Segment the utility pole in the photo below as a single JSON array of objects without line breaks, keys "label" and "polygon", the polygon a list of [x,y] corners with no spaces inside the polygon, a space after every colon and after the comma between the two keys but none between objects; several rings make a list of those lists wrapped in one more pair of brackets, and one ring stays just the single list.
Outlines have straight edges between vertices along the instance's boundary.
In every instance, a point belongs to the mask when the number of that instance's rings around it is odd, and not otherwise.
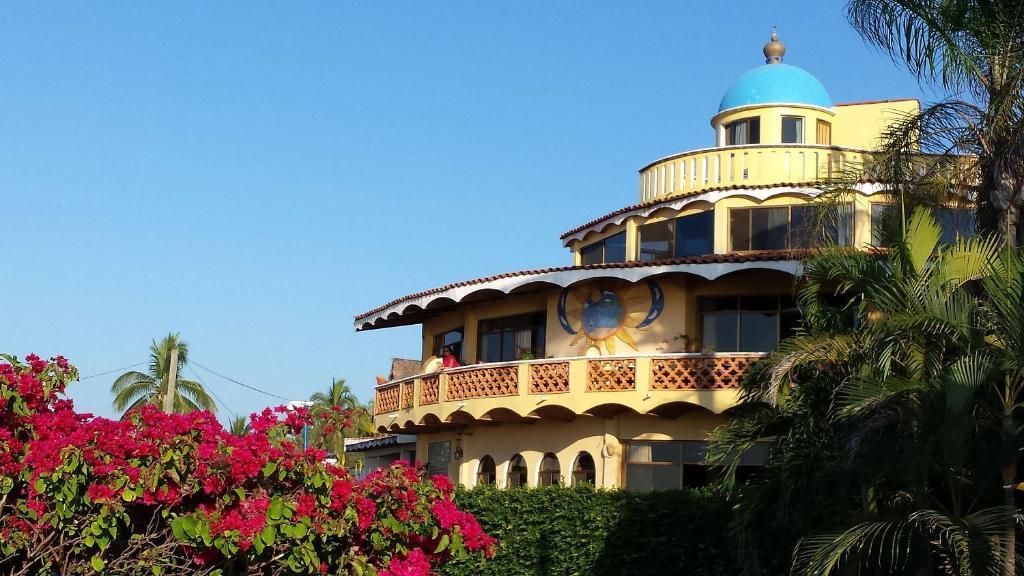
[{"label": "utility pole", "polygon": [[171,349],[169,370],[168,377],[168,386],[163,401],[163,412],[171,414],[174,410],[174,400],[176,393],[176,384],[178,357],[178,346]]}]

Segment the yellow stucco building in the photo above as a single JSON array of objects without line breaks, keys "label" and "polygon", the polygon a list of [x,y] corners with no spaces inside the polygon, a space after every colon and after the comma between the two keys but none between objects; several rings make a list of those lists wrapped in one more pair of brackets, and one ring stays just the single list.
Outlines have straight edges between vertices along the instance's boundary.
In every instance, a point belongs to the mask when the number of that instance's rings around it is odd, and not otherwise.
[{"label": "yellow stucco building", "polygon": [[[820,186],[835,175],[857,169],[892,120],[919,108],[915,99],[836,104],[814,75],[782,61],[786,49],[774,35],[764,49],[765,64],[744,73],[727,91],[711,120],[713,146],[664,157],[640,169],[639,202],[575,227],[561,237],[572,258],[566,267],[523,271],[465,281],[398,298],[354,318],[358,331],[413,324],[422,325],[422,373],[380,384],[375,391],[375,424],[380,431],[417,434],[416,458],[464,484],[493,483],[503,486],[582,482],[632,489],[672,488],[704,484],[709,473],[702,463],[708,432],[726,420],[737,399],[737,384],[752,364],[792,330],[799,316],[790,295],[803,258],[824,241],[864,248],[872,243],[872,222],[886,206],[879,184],[863,179],[853,188],[847,208],[825,230],[809,226]],[[462,366],[443,368],[441,356],[446,347]],[[751,452],[747,464],[757,465],[762,455]]]}]

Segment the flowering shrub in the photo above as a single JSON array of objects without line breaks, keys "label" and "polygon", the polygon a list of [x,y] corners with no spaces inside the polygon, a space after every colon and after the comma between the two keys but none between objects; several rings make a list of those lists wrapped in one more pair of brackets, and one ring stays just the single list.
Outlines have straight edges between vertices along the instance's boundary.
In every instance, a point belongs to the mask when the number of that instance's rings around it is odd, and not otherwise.
[{"label": "flowering shrub", "polygon": [[[425,478],[421,469],[398,464],[356,481],[346,470],[325,462],[326,453],[302,449],[294,438],[312,418],[306,410],[268,410],[251,416],[252,432],[240,437],[228,434],[210,413],[165,414],[148,405],[118,421],[77,413],[63,394],[66,383],[77,378],[77,371],[61,356],[48,361],[29,355],[23,363],[8,355],[0,358],[0,573],[33,575],[108,574],[334,574],[375,576],[426,576],[453,557],[481,561],[496,548],[472,515],[458,510],[451,500],[453,486],[445,477]],[[347,426],[344,410],[326,415],[328,426]]]}]

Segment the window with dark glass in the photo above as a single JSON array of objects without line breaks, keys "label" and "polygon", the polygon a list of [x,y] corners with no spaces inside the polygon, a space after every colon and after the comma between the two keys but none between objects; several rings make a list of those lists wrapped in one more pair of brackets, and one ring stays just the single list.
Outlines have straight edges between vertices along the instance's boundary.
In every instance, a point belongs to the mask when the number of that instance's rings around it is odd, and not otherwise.
[{"label": "window with dark glass", "polygon": [[451,441],[441,441],[428,443],[427,471],[430,475],[439,474],[448,476],[449,472],[449,465],[451,461]]},{"label": "window with dark glass", "polygon": [[480,461],[477,474],[477,485],[494,485],[496,480],[496,464],[492,457],[485,455]]},{"label": "window with dark glass", "polygon": [[703,255],[713,253],[714,231],[714,210],[706,211],[669,220],[639,226],[639,261],[651,261],[679,257]]},{"label": "window with dark glass", "polygon": [[478,325],[479,345],[479,360],[483,362],[501,362],[544,357],[545,348],[545,335],[546,317],[544,312],[533,313],[485,320],[481,320]]},{"label": "window with dark glass", "polygon": [[790,296],[743,296],[702,298],[699,302],[703,348],[710,352],[767,352],[773,350],[780,340],[793,334],[799,322],[799,312]]},{"label": "window with dark glass", "polygon": [[752,117],[735,121],[725,125],[726,139],[726,145],[739,145],[756,144],[760,143],[760,117]]},{"label": "window with dark glass", "polygon": [[441,357],[445,348],[450,347],[454,356],[459,359],[463,359],[462,354],[464,330],[460,327],[434,336],[433,341],[433,356]]},{"label": "window with dark glass", "polygon": [[782,119],[782,143],[803,143],[803,117],[785,116]]},{"label": "window with dark glass", "polygon": [[546,453],[541,462],[538,483],[542,486],[549,486],[561,483],[560,465],[557,456],[552,453]]},{"label": "window with dark glass", "polygon": [[888,204],[872,203],[870,217],[871,225],[871,242],[873,246],[884,246],[888,244],[888,236],[894,228],[895,223],[890,221],[893,218],[897,217],[897,213],[891,210],[894,205]]},{"label": "window with dark glass", "polygon": [[580,452],[575,461],[572,474],[572,481],[573,485],[588,483],[592,485],[596,485],[596,468],[594,459],[588,452]]},{"label": "window with dark glass", "polygon": [[812,204],[791,206],[790,225],[791,247],[796,249],[817,247],[828,244],[846,246],[853,245],[854,211],[853,202],[831,205]]},{"label": "window with dark glass", "polygon": [[521,455],[517,454],[510,459],[507,477],[507,487],[512,488],[524,486],[528,485],[527,476],[527,469],[525,460]]},{"label": "window with dark glass", "polygon": [[960,238],[968,238],[976,235],[976,217],[974,209],[950,208],[942,208],[934,211],[935,217],[941,225],[942,231],[940,238],[940,243],[945,244],[952,244]]},{"label": "window with dark glass", "polygon": [[[968,208],[939,208],[932,211],[941,228],[940,244],[952,244],[959,238],[968,238],[977,235],[975,210]],[[876,246],[887,246],[890,240],[899,234],[899,211],[895,209],[895,205],[874,203],[871,207],[872,244]]]},{"label": "window with dark glass", "polygon": [[583,265],[607,263],[626,262],[626,241],[625,232],[621,232],[602,240],[588,245],[580,249],[581,261]]},{"label": "window with dark glass", "polygon": [[736,469],[736,481],[742,483],[746,483],[756,475],[766,464],[770,449],[770,445],[763,442],[757,442],[750,448],[741,455],[740,461]]},{"label": "window with dark glass", "polygon": [[640,251],[639,256],[639,261],[651,261],[672,258],[674,254],[675,224],[671,219],[659,222],[639,226]]},{"label": "window with dark glass", "polygon": [[676,490],[686,487],[696,487],[705,485],[712,480],[712,475],[704,461],[708,443],[701,441],[628,441],[626,445],[626,489],[634,491]]},{"label": "window with dark glass", "polygon": [[854,210],[851,202],[839,205],[822,205],[812,204],[774,207],[734,208],[730,210],[730,250],[735,251],[783,250],[793,248],[811,248],[827,243],[850,245],[853,241]]},{"label": "window with dark glass", "polygon": [[816,125],[816,143],[820,145],[831,145],[831,125],[829,122],[818,119]]},{"label": "window with dark glass", "polygon": [[676,235],[675,254],[678,257],[696,256],[714,253],[714,210],[708,210],[698,213],[680,217],[675,220]]}]

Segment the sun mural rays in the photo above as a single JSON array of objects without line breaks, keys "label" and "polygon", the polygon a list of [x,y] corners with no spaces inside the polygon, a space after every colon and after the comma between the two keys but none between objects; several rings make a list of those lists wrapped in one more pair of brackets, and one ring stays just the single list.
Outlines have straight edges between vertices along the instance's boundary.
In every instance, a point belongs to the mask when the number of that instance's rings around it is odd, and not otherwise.
[{"label": "sun mural rays", "polygon": [[571,347],[583,342],[608,354],[616,354],[618,341],[637,351],[636,334],[647,328],[661,315],[664,305],[664,294],[655,280],[640,284],[631,284],[619,287],[610,284],[592,283],[564,289],[559,299],[558,308],[559,321],[563,329],[573,336]]}]

